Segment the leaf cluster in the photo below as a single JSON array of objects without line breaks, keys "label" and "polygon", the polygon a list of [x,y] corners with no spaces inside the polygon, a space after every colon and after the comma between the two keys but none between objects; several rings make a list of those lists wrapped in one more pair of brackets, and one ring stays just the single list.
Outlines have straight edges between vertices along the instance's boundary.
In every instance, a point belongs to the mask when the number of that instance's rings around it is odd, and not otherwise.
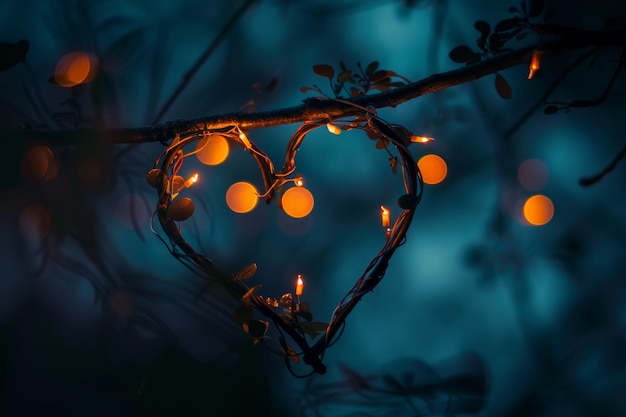
[{"label": "leaf cluster", "polygon": [[[394,88],[402,87],[410,82],[407,78],[400,75],[393,71],[381,69],[378,61],[372,61],[364,69],[359,61],[357,64],[357,71],[350,69],[342,61],[337,72],[331,65],[325,64],[314,65],[313,70],[315,74],[328,79],[330,87],[335,98],[342,98],[344,93],[349,97],[356,97],[365,95],[372,91],[386,92]],[[328,97],[316,84],[312,87],[301,87],[301,92],[316,91]]]}]

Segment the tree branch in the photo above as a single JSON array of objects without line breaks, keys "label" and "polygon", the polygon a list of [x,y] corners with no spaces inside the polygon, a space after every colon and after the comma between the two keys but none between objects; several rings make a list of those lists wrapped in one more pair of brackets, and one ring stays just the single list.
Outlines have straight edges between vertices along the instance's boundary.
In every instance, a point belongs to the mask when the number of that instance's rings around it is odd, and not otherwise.
[{"label": "tree branch", "polygon": [[242,129],[264,128],[315,120],[333,119],[352,116],[363,111],[351,105],[379,108],[393,107],[421,96],[476,80],[483,77],[518,65],[528,60],[533,50],[541,49],[546,54],[558,54],[594,46],[626,46],[626,28],[610,30],[579,30],[568,32],[568,36],[536,44],[487,59],[477,64],[435,75],[383,93],[345,99],[343,103],[338,101],[318,98],[308,98],[303,105],[278,110],[250,113],[233,113],[190,120],[181,120],[149,127],[133,128],[94,129],[86,128],[62,131],[22,130],[5,131],[0,134],[4,140],[37,142],[52,145],[75,145],[97,139],[109,144],[138,143],[166,141],[177,134],[190,131],[226,129],[233,126],[238,126]]}]

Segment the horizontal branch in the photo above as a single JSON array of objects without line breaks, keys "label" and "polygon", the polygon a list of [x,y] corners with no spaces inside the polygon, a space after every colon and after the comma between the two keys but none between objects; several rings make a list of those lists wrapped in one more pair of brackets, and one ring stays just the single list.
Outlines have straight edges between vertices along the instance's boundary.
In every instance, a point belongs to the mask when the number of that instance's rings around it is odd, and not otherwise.
[{"label": "horizontal branch", "polygon": [[190,120],[175,121],[149,127],[100,129],[86,128],[59,131],[39,130],[15,130],[2,132],[1,136],[4,140],[17,141],[32,141],[54,145],[74,145],[97,139],[109,144],[124,144],[165,141],[180,133],[208,129],[214,130],[225,129],[236,126],[246,130],[271,127],[307,121],[329,119],[352,116],[362,111],[348,102],[363,107],[370,107],[378,108],[393,107],[421,96],[469,82],[528,61],[533,50],[540,49],[546,54],[557,54],[594,46],[626,46],[626,29],[600,31],[576,30],[568,31],[566,36],[539,43],[487,59],[475,65],[465,67],[432,76],[383,93],[350,98],[341,101],[312,98],[306,99],[303,105],[271,111],[250,113],[233,113]]}]

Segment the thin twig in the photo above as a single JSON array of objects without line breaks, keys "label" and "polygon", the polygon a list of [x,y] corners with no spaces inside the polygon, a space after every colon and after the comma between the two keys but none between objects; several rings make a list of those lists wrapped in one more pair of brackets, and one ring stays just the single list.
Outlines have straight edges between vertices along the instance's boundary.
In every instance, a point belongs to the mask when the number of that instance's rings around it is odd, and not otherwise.
[{"label": "thin twig", "polygon": [[567,75],[591,56],[595,51],[592,49],[581,55],[572,63],[566,68],[565,68],[548,88],[542,96],[504,133],[503,138],[505,140],[509,139],[528,119],[534,112],[538,108],[545,103],[548,98],[565,79]]},{"label": "thin twig", "polygon": [[626,154],[626,144],[622,149],[617,155],[611,162],[610,164],[605,167],[602,171],[593,175],[585,177],[579,179],[579,185],[587,187],[592,185],[600,181],[603,177],[614,169],[620,161]]},{"label": "thin twig", "polygon": [[183,77],[182,81],[151,122],[153,125],[159,122],[165,113],[166,113],[194,76],[206,61],[224,40],[227,34],[234,26],[239,19],[244,14],[246,10],[254,4],[258,0],[247,0],[236,12],[225,25],[212,42],[198,59],[192,67]]}]

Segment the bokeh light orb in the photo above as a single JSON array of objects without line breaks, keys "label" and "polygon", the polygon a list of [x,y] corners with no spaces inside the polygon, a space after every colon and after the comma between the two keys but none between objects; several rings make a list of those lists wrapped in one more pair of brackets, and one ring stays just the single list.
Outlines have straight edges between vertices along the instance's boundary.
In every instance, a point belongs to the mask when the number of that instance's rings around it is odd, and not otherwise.
[{"label": "bokeh light orb", "polygon": [[533,195],[526,200],[523,207],[523,212],[524,218],[530,225],[539,226],[547,224],[552,218],[554,214],[554,206],[551,200],[547,197],[543,195]]},{"label": "bokeh light orb", "polygon": [[428,154],[420,158],[417,164],[421,172],[424,183],[434,185],[442,182],[445,178],[447,174],[447,165],[444,159],[437,155],[433,154]]},{"label": "bokeh light orb", "polygon": [[211,135],[199,141],[196,148],[197,151],[196,156],[201,163],[212,166],[214,165],[218,165],[225,161],[229,154],[229,145],[227,139],[220,135]]},{"label": "bokeh light orb", "polygon": [[284,192],[281,201],[282,207],[286,214],[294,218],[302,218],[307,216],[312,210],[314,206],[314,199],[312,193],[307,189],[303,187],[293,187]]},{"label": "bokeh light orb", "polygon": [[549,176],[549,172],[545,163],[540,160],[531,158],[526,160],[521,163],[518,169],[518,178],[521,185],[528,190],[536,191],[546,186]]},{"label": "bokeh light orb", "polygon": [[59,85],[65,87],[72,87],[92,80],[96,72],[96,61],[85,52],[72,52],[62,57],[57,64],[54,77],[54,81]]},{"label": "bokeh light orb", "polygon": [[226,193],[226,203],[231,210],[237,213],[246,213],[252,211],[258,203],[258,193],[256,188],[251,184],[247,182],[237,182],[229,187]]}]

